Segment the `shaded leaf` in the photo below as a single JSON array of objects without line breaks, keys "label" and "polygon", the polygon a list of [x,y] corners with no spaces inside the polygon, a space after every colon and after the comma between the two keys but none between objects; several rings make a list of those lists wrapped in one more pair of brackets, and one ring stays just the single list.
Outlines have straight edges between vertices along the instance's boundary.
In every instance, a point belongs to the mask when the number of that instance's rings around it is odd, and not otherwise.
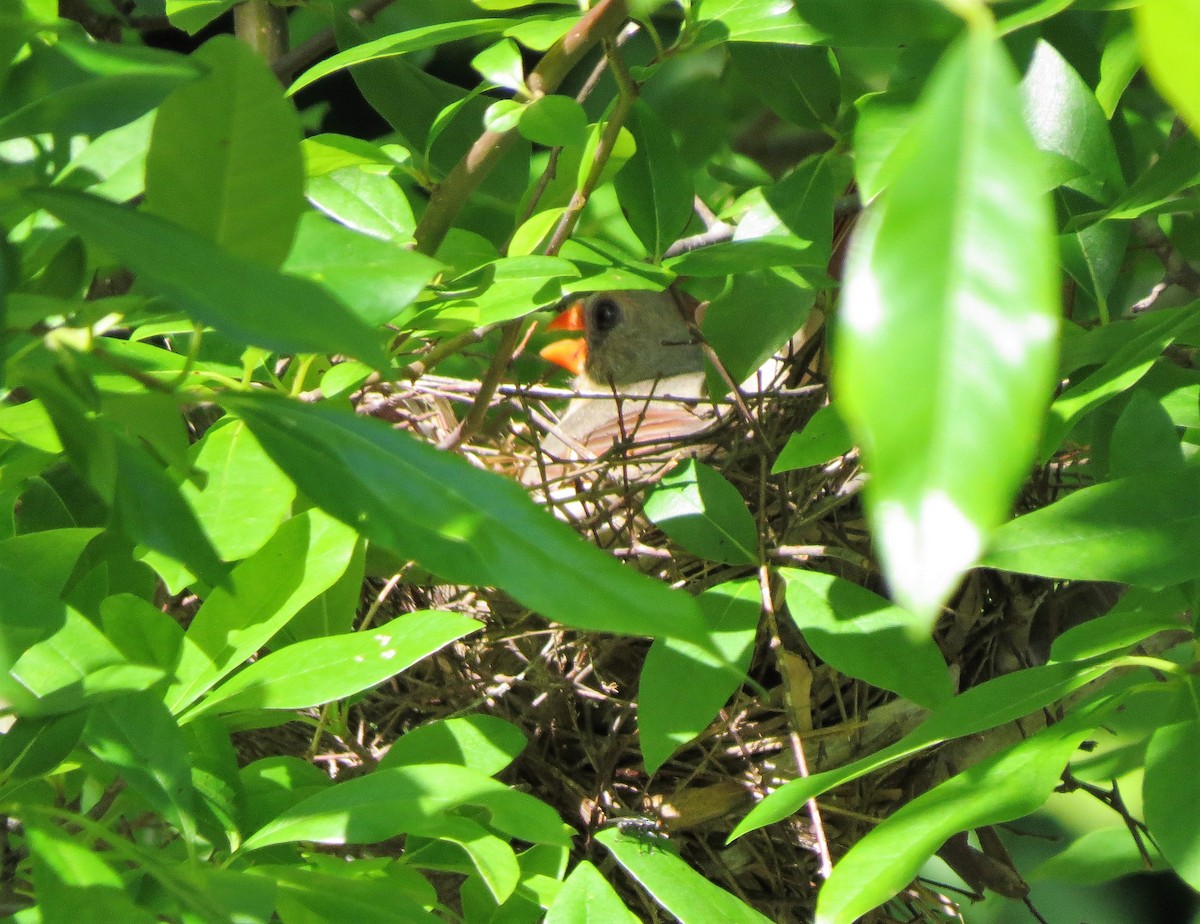
[{"label": "shaded leaf", "polygon": [[639,100],[630,110],[625,123],[636,144],[636,148],[615,178],[615,185],[622,209],[631,226],[652,257],[657,260],[682,233],[691,220],[694,194],[690,171],[679,152],[666,125],[648,104]]},{"label": "shaded leaf", "polygon": [[804,468],[822,465],[850,451],[853,447],[852,437],[833,405],[825,405],[817,410],[800,431],[793,433],[779,454],[771,470],[772,475]]},{"label": "shaded leaf", "polygon": [[1200,798],[1200,775],[1195,774],[1195,756],[1200,745],[1200,719],[1195,716],[1195,689],[1193,683],[1180,697],[1186,699],[1192,716],[1188,719],[1161,727],[1154,732],[1146,752],[1143,797],[1146,824],[1156,843],[1175,871],[1193,889],[1200,888],[1200,830],[1183,806],[1195,805]]},{"label": "shaded leaf", "polygon": [[628,910],[616,892],[601,873],[587,860],[579,863],[563,883],[562,888],[547,911],[544,924],[637,924],[639,919]]},{"label": "shaded leaf", "polygon": [[510,764],[524,749],[527,743],[524,733],[516,726],[497,717],[481,714],[431,722],[408,731],[394,742],[378,763],[377,769],[431,763],[449,763],[463,766],[490,775],[498,773]]}]

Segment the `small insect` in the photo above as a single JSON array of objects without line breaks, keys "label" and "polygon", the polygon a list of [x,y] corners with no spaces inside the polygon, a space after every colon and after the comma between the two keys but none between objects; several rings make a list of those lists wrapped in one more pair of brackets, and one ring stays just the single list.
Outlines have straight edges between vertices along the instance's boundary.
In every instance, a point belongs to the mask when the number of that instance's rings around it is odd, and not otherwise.
[{"label": "small insect", "polygon": [[646,849],[671,849],[672,846],[660,820],[656,818],[645,816],[630,816],[607,820],[603,827],[615,827],[623,836],[639,841]]}]

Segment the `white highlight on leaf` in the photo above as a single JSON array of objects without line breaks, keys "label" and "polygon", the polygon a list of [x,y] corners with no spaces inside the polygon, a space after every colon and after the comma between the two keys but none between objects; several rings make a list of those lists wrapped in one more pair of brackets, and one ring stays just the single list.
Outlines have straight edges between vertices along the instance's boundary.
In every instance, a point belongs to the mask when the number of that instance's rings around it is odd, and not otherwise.
[{"label": "white highlight on leaf", "polygon": [[864,336],[872,335],[881,324],[884,316],[884,299],[877,278],[864,261],[862,266],[848,272],[839,309],[841,320],[845,326]]},{"label": "white highlight on leaf", "polygon": [[390,660],[394,658],[397,653],[395,649],[388,649],[384,651],[380,655],[383,660]]},{"label": "white highlight on leaf", "polygon": [[1009,366],[1019,367],[1027,363],[1030,349],[1042,345],[1054,338],[1056,331],[1056,321],[1047,315],[1024,312],[1014,317],[981,298],[970,298],[965,314],[991,347],[993,355]]},{"label": "white highlight on leaf", "polygon": [[892,501],[880,503],[876,509],[883,554],[889,562],[888,570],[894,595],[901,604],[915,613],[932,620],[941,604],[963,572],[974,564],[982,551],[983,538],[978,528],[962,511],[954,499],[940,489],[928,491],[916,504],[915,511],[907,505]]}]

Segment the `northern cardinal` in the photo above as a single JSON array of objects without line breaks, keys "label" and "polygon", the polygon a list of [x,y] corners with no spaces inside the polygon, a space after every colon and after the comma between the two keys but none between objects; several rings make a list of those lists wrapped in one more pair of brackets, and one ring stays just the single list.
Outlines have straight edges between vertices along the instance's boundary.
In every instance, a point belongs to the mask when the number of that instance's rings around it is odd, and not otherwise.
[{"label": "northern cardinal", "polygon": [[[541,350],[541,355],[576,374],[575,387],[583,396],[573,399],[561,419],[541,441],[541,450],[558,464],[593,460],[610,451],[616,441],[633,456],[667,448],[671,442],[693,434],[712,424],[718,416],[714,404],[705,400],[703,352],[682,312],[694,310],[696,304],[667,292],[624,291],[597,293],[572,304],[549,324],[551,330],[583,332],[583,338],[558,340]],[[560,475],[565,466],[553,463],[546,467],[549,479]],[[523,479],[528,483],[540,480],[540,471],[531,468]]]}]

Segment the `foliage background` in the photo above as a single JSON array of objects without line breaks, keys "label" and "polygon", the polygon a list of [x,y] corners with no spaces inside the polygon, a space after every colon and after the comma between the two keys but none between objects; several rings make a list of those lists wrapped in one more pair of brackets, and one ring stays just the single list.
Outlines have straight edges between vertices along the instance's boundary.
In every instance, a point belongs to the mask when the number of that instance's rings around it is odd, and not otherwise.
[{"label": "foliage background", "polygon": [[[689,921],[937,919],[943,884],[1007,897],[963,906],[966,919],[1186,920],[1200,876],[1193,761],[1200,739],[1194,644],[1200,384],[1195,368],[1200,101],[1196,0],[526,2],[447,0],[370,6],[0,0],[0,194],[5,403],[0,410],[0,688],[8,718],[0,749],[5,827],[2,911],[16,921],[619,920],[665,913]],[[534,452],[529,399],[491,401],[547,374],[527,342],[532,322],[573,293],[675,285],[709,304],[701,332],[713,349],[712,388],[747,377],[803,327],[809,337],[782,381],[757,397],[716,468],[688,462],[648,488],[644,540],[662,554],[621,562],[536,506],[508,474]],[[1173,872],[1179,904],[1150,913],[1110,882],[1152,867]],[[603,762],[559,758],[603,742],[614,764],[589,803],[560,781]],[[542,701],[596,723],[573,738],[537,709]],[[727,735],[792,757],[743,760]],[[996,829],[1058,827],[1050,845],[1002,833]],[[443,412],[451,382],[473,383],[449,420]],[[671,246],[698,233],[712,246],[678,253]],[[612,711],[576,713],[590,696]]]}]

